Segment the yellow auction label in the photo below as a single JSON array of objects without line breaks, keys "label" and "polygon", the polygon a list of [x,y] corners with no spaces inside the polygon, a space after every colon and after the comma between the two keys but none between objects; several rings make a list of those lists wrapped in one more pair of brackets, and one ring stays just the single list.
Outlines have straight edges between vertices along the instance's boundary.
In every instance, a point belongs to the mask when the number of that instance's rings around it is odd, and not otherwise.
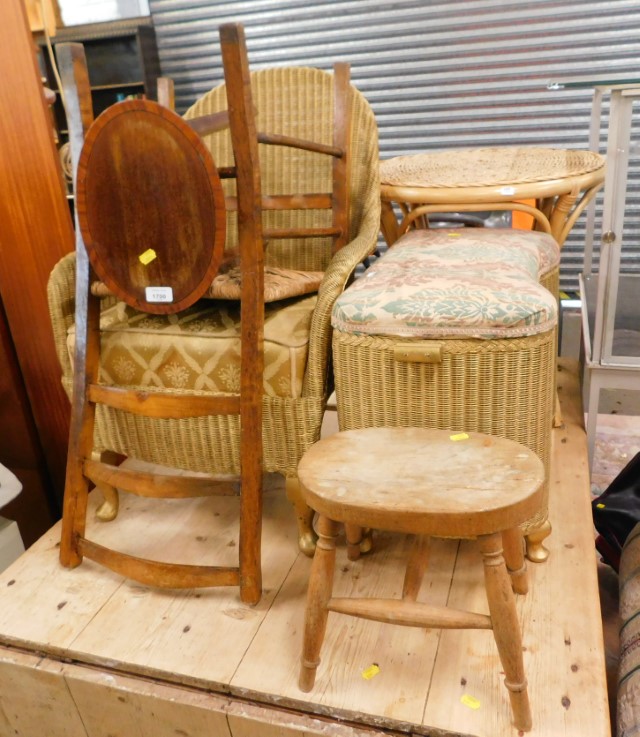
[{"label": "yellow auction label", "polygon": [[481,704],[480,700],[475,697],[468,694],[463,694],[460,699],[461,703],[471,709],[476,710],[480,708]]},{"label": "yellow auction label", "polygon": [[370,680],[380,672],[380,669],[378,665],[374,663],[362,671],[362,677],[367,680]]},{"label": "yellow auction label", "polygon": [[147,265],[157,258],[157,253],[152,249],[150,248],[138,256],[139,260],[143,265]]},{"label": "yellow auction label", "polygon": [[450,435],[450,439],[453,441],[459,441],[469,439],[469,435],[466,433],[460,433],[456,434]]}]

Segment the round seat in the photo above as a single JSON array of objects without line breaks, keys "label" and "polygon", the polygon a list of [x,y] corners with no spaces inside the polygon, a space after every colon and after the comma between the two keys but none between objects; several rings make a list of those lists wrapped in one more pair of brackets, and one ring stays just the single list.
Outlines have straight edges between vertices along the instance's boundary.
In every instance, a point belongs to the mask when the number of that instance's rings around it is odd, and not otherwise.
[{"label": "round seat", "polygon": [[332,520],[388,530],[441,537],[471,537],[512,529],[535,515],[542,503],[543,464],[534,452],[514,441],[478,433],[458,434],[443,430],[419,428],[368,428],[337,433],[320,441],[306,453],[299,466],[299,480],[310,507]]},{"label": "round seat", "polygon": [[[314,686],[329,612],[399,625],[426,628],[492,629],[504,673],[516,728],[528,732],[532,723],[522,651],[522,641],[513,593],[527,593],[528,583],[520,525],[537,513],[543,502],[544,467],[537,454],[515,441],[478,433],[454,433],[445,430],[418,428],[386,427],[343,431],[319,441],[306,452],[299,465],[298,476],[306,502],[318,513],[317,528],[319,537],[311,571],[307,598],[299,688],[308,693]],[[357,558],[360,528],[365,527],[415,534],[406,567],[401,600],[360,597],[337,598],[332,595],[336,560],[336,542],[339,522],[345,523],[349,557]],[[483,560],[489,615],[430,604],[418,601],[423,575],[429,560],[429,537],[476,538]]]}]

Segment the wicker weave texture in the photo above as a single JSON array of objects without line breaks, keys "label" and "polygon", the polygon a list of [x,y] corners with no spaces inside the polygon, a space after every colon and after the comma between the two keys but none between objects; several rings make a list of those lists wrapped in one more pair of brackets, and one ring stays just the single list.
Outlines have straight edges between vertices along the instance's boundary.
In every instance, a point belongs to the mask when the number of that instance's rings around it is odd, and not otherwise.
[{"label": "wicker weave texture", "polygon": [[506,147],[502,148],[464,149],[396,157],[382,162],[380,168],[381,183],[390,185],[445,188],[495,186],[548,181],[587,174],[604,167],[604,158],[596,153],[587,151],[524,147]]},{"label": "wicker weave texture", "polygon": [[560,279],[559,276],[559,266],[555,266],[550,271],[540,275],[540,284],[544,287],[559,300]]},{"label": "wicker weave texture", "polygon": [[[301,138],[328,145],[333,145],[333,76],[313,68],[298,67],[262,70],[251,74],[252,91],[256,112],[256,125],[259,131]],[[332,160],[330,156],[279,146],[260,146],[262,194],[278,194],[330,192],[332,188]],[[332,256],[332,238],[274,240],[268,244],[265,261],[270,265],[283,268],[317,271],[324,271]],[[331,227],[332,215],[331,210],[298,210],[294,211],[272,211],[263,213],[264,228],[313,227]],[[226,90],[223,84],[202,97],[185,114],[186,119],[209,114],[226,108]],[[234,164],[229,132],[225,130],[203,138],[218,166],[229,166]],[[351,88],[353,128],[365,137],[370,134],[375,123],[370,117],[370,110],[359,92]],[[363,189],[363,182],[356,180],[364,173],[363,158],[369,159],[370,150],[366,140],[353,139],[350,187],[354,194]],[[366,205],[357,195],[351,199],[351,238],[355,237]],[[227,247],[235,247],[238,238],[234,212],[227,215],[228,226]],[[227,195],[234,194],[235,182],[228,180],[223,184]],[[368,159],[367,169],[372,170],[371,163]]]},{"label": "wicker weave texture", "polygon": [[[478,431],[518,441],[533,450],[543,461],[546,473],[545,500],[541,513],[525,525],[524,532],[536,529],[546,520],[554,395],[556,330],[523,338],[485,341],[477,340],[414,341],[383,336],[359,336],[334,330],[333,349],[339,427],[343,430],[371,427],[428,427],[461,431]],[[439,343],[442,347],[442,362],[437,364],[397,361],[393,349],[400,343]]]},{"label": "wicker weave texture", "polygon": [[[238,474],[240,470],[239,416],[214,416],[173,420],[154,419],[115,410],[99,405],[97,409],[96,451],[111,450],[129,457],[189,471],[219,474]],[[263,397],[263,436],[264,470],[290,476],[295,475],[298,462],[306,450],[319,439],[325,404],[324,398],[299,400]]]}]

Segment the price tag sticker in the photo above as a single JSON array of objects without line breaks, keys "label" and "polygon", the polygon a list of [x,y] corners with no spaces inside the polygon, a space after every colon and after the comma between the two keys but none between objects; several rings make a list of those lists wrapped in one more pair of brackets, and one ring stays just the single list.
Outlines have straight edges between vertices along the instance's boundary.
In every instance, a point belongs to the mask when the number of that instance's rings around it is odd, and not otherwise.
[{"label": "price tag sticker", "polygon": [[480,700],[473,696],[468,694],[463,694],[460,699],[461,703],[471,709],[476,710],[480,708],[481,704]]},{"label": "price tag sticker", "polygon": [[362,671],[362,677],[366,680],[370,680],[377,675],[381,671],[378,665],[374,663]]},{"label": "price tag sticker", "polygon": [[171,287],[145,287],[145,298],[148,303],[173,303],[173,292]]},{"label": "price tag sticker", "polygon": [[453,441],[460,441],[464,440],[469,439],[469,435],[466,433],[460,433],[456,434],[450,435],[450,439]]},{"label": "price tag sticker", "polygon": [[157,253],[152,249],[150,248],[141,254],[140,254],[138,258],[141,263],[146,266],[147,265],[157,258]]}]

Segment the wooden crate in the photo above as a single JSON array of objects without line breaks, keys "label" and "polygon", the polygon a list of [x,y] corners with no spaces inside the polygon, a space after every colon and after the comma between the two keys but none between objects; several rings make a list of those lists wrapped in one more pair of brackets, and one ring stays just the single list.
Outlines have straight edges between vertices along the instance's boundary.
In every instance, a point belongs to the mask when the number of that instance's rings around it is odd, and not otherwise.
[{"label": "wooden crate", "polygon": [[[47,737],[106,737],[110,735],[276,737],[295,735],[330,735],[360,737],[371,734],[504,737],[517,735],[510,723],[510,710],[492,635],[489,631],[432,631],[398,627],[331,614],[316,686],[309,695],[296,689],[305,593],[310,561],[296,551],[295,525],[279,481],[272,479],[265,494],[264,559],[265,595],[255,609],[241,604],[236,590],[156,591],[128,582],[88,562],[69,572],[57,563],[57,526],[0,576],[0,735],[41,736],[45,724]],[[518,599],[534,723],[532,737],[606,737],[610,735],[601,622],[590,511],[586,453],[576,366],[564,364],[558,378],[565,426],[554,430],[550,509],[553,532],[548,541],[551,554],[547,563],[531,566],[531,593]],[[161,554],[172,547],[186,560],[219,559],[224,548],[234,552],[234,499],[184,500],[152,504],[147,500],[127,497],[118,521],[100,525],[98,536],[128,544],[128,550]],[[487,612],[480,561],[471,543],[439,542],[433,547],[432,564],[423,584],[421,599]],[[386,533],[376,536],[376,552],[353,564],[341,546],[336,584],[343,596],[357,590],[384,597],[398,594],[407,539]],[[380,672],[368,681],[361,673],[375,662]]]}]

